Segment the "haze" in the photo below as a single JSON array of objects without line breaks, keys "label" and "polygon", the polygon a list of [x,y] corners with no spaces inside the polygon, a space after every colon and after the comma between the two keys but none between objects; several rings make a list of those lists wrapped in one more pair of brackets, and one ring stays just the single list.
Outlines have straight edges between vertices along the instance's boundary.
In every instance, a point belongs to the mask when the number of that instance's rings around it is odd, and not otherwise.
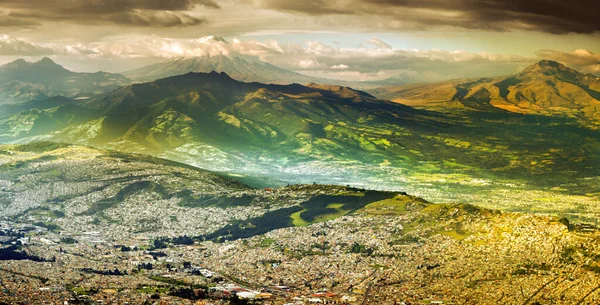
[{"label": "haze", "polygon": [[513,74],[541,59],[556,60],[585,73],[600,75],[600,23],[596,15],[600,8],[597,1],[503,1],[465,0],[448,2],[439,0],[416,1],[337,0],[333,1],[314,0],[297,2],[278,0],[201,0],[149,1],[139,0],[111,1],[36,0],[32,1],[9,0],[0,2],[0,63],[6,63],[21,57],[35,62],[46,55],[70,70],[85,72],[105,71],[123,72],[174,57],[252,56],[282,68],[317,77],[353,81],[377,81],[392,78],[408,82],[429,82],[457,78],[491,76]]}]

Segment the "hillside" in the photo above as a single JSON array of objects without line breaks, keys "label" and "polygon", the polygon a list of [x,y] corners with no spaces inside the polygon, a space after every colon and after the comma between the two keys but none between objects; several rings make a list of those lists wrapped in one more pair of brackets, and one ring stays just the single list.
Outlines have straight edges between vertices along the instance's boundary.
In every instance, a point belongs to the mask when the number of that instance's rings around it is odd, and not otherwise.
[{"label": "hillside", "polygon": [[28,62],[22,59],[17,60],[0,66],[0,105],[7,104],[18,104],[57,96],[78,97],[82,98],[105,93],[131,82],[122,75],[103,72],[89,73],[84,73],[72,72],[57,64],[47,57],[35,62]]},{"label": "hillside", "polygon": [[376,96],[412,106],[434,108],[438,110],[451,109],[466,109],[480,111],[506,111],[516,113],[566,117],[575,118],[585,125],[595,129],[600,128],[600,78],[590,74],[583,74],[554,61],[543,60],[515,75],[506,77],[457,80],[434,84],[422,84],[385,87],[369,91]]},{"label": "hillside", "polygon": [[[376,98],[367,93],[346,87],[314,84],[272,85],[238,82],[223,72],[187,74],[123,87],[108,94],[72,105],[42,110],[33,109],[2,118],[0,128],[4,142],[45,140],[92,145],[124,152],[144,153],[182,162],[215,171],[240,174],[260,186],[280,186],[289,183],[330,183],[385,190],[405,190],[435,201],[461,201],[512,210],[551,213],[566,213],[572,217],[588,217],[596,207],[595,187],[598,174],[600,135],[570,118],[521,114],[502,111],[475,111],[456,113],[430,112]],[[544,198],[560,198],[561,205],[537,205]]]},{"label": "hillside", "polygon": [[[320,132],[320,137],[324,136],[327,122],[359,117],[368,112],[393,111],[397,117],[419,117],[418,112],[410,108],[379,100],[363,92],[340,86],[300,85],[268,85],[257,83],[245,83],[234,80],[224,73],[193,73],[125,87],[99,98],[91,100],[82,105],[101,114],[100,118],[62,130],[56,138],[68,142],[78,142],[82,129],[95,129],[95,137],[88,139],[91,143],[114,143],[121,146],[125,142],[159,153],[176,148],[186,143],[204,143],[222,146],[240,145],[245,142],[262,148],[268,145],[284,142],[299,149],[302,133],[312,137],[314,132]],[[103,124],[97,128],[99,120],[110,120],[116,117],[122,118],[118,124]]]},{"label": "hillside", "polygon": [[[317,298],[333,302],[348,301],[357,305],[363,300],[376,304],[391,300],[398,302],[429,302],[436,299],[451,304],[468,298],[467,304],[493,304],[500,300],[517,304],[555,300],[554,304],[595,303],[599,297],[582,291],[596,291],[598,277],[597,227],[586,224],[576,224],[554,217],[501,212],[465,204],[435,204],[405,193],[375,191],[332,185],[296,185],[273,189],[252,189],[230,178],[178,163],[143,155],[125,154],[81,146],[51,143],[34,143],[25,145],[1,145],[0,150],[0,271],[3,288],[20,292],[0,294],[0,302],[14,303],[50,300],[99,300],[137,303],[158,300],[190,305],[202,299],[227,300],[229,291],[248,293],[282,303],[300,299]],[[587,281],[571,280],[575,277],[586,277]]]},{"label": "hillside", "polygon": [[[339,217],[360,209],[373,202],[394,197],[397,193],[369,191],[333,186],[290,186],[274,190],[261,190],[253,189],[233,179],[183,164],[144,155],[128,154],[96,149],[90,147],[46,142],[39,142],[23,145],[0,145],[0,219],[16,221],[23,223],[41,223],[45,226],[81,232],[92,228],[106,232],[107,236],[122,238],[126,235],[133,239],[137,234],[153,236],[212,234],[218,236],[224,231],[234,239],[262,234],[271,230],[296,225],[295,220],[308,224]],[[255,222],[250,231],[236,227],[239,232],[227,228],[241,222]],[[331,209],[326,206],[335,202],[339,208]]]},{"label": "hillside", "polygon": [[80,106],[71,100],[59,97],[44,100],[25,103],[14,108],[19,108],[24,105],[27,110],[20,111],[15,114],[4,117],[0,117],[0,142],[10,141],[25,136],[45,135],[72,125],[84,122],[95,116],[92,110]]}]

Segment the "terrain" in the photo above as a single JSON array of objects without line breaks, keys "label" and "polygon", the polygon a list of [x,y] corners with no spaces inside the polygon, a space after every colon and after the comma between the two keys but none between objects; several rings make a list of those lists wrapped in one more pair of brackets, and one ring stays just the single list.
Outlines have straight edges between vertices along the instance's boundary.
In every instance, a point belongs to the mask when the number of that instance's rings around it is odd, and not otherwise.
[{"label": "terrain", "polygon": [[[600,135],[579,117],[510,112],[490,105],[487,110],[435,111],[431,109],[419,109],[380,99],[368,93],[346,87],[311,84],[273,85],[240,82],[223,73],[191,73],[123,87],[104,95],[75,103],[65,99],[66,104],[45,109],[32,108],[0,118],[0,141],[18,143],[43,140],[91,145],[123,152],[150,154],[219,172],[241,175],[245,182],[260,187],[282,186],[291,183],[324,183],[393,191],[400,189],[436,202],[465,202],[508,211],[521,211],[560,215],[597,222],[597,194]],[[527,74],[546,75],[532,67]]]},{"label": "terrain", "polygon": [[0,111],[4,113],[6,105],[12,105],[51,98],[57,96],[61,96],[84,99],[96,95],[108,92],[132,82],[122,75],[103,72],[89,73],[79,73],[68,70],[46,57],[36,62],[30,62],[20,59],[0,66]]},{"label": "terrain", "polygon": [[235,55],[217,55],[215,56],[189,57],[175,57],[166,59],[160,62],[132,70],[123,72],[123,75],[133,80],[145,82],[173,76],[186,74],[190,72],[201,73],[209,73],[214,71],[219,73],[224,72],[234,79],[244,82],[257,82],[267,84],[287,84],[298,83],[302,84],[311,82],[325,84],[331,84],[361,86],[366,86],[375,87],[373,85],[314,77],[287,70],[273,65],[251,56]]},{"label": "terrain", "polygon": [[[90,147],[44,142],[15,146],[0,146],[0,176],[2,212],[2,217],[21,223],[36,223],[59,230],[63,229],[75,231],[105,231],[108,237],[125,240],[143,236],[155,237],[159,236],[212,234],[213,238],[230,238],[235,239],[264,233],[269,230],[296,225],[306,225],[351,213],[373,202],[394,197],[397,193],[366,191],[347,187],[327,186],[290,186],[277,189],[253,189],[238,181],[187,165],[143,155],[137,155],[101,150]],[[227,227],[238,222],[252,222],[254,230],[242,230],[238,227]],[[221,237],[220,232],[229,232]]]},{"label": "terrain", "polygon": [[442,111],[452,109],[458,109],[480,111],[506,111],[514,113],[569,117],[574,118],[593,129],[600,127],[600,78],[591,74],[583,74],[555,61],[543,60],[523,70],[520,74],[505,77],[455,80],[433,84],[420,84],[385,87],[370,91],[376,96],[408,105],[421,107],[432,108]]},{"label": "terrain", "polygon": [[414,303],[440,301],[449,304],[535,303],[572,304],[598,303],[598,265],[597,228],[553,217],[501,212],[465,204],[436,204],[402,192],[384,192],[329,185],[295,185],[273,189],[253,189],[231,178],[175,162],[144,155],[126,154],[83,146],[49,143],[0,146],[0,207],[2,211],[0,222],[0,301],[10,304],[22,302],[81,303],[115,302],[119,303],[170,302],[192,304],[199,301],[226,304],[252,299],[280,304],[295,302],[336,301],[352,304],[394,302]]}]

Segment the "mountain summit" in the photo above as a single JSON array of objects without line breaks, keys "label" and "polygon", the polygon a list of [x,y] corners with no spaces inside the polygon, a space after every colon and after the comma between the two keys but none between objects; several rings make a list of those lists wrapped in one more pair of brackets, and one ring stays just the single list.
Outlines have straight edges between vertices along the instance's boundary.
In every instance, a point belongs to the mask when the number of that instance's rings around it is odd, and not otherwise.
[{"label": "mountain summit", "polygon": [[584,82],[594,78],[594,76],[581,73],[562,64],[558,62],[549,60],[542,60],[526,68],[520,73],[515,77],[525,79],[538,79],[541,77],[555,77],[559,78],[563,80],[572,81],[582,81]]},{"label": "mountain summit", "polygon": [[70,71],[57,64],[48,57],[46,57],[36,62],[28,62],[23,59],[19,59],[1,66],[0,67],[0,82],[4,83],[12,81],[19,81],[35,83],[47,83],[51,82],[58,83],[59,80],[57,78],[69,73]]},{"label": "mountain summit", "polygon": [[62,66],[58,65],[58,64],[48,57],[43,57],[43,58],[36,63],[36,64],[40,65],[51,66],[57,66],[62,68]]}]

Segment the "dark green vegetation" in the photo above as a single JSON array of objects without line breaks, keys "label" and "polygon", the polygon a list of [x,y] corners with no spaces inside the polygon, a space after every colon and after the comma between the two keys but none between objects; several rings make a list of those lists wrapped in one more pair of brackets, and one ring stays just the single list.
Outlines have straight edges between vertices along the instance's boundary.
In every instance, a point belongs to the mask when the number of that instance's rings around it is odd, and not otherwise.
[{"label": "dark green vegetation", "polygon": [[214,206],[221,207],[246,206],[250,206],[253,201],[255,201],[255,197],[251,195],[247,194],[241,194],[240,196],[232,197],[226,194],[220,195],[206,195],[200,196],[196,198],[192,196],[190,191],[184,191],[179,193],[184,199],[181,203],[182,206],[191,207],[207,207]]},{"label": "dark green vegetation", "polygon": [[159,184],[154,183],[149,181],[138,181],[130,184],[119,190],[116,195],[99,201],[92,204],[90,208],[82,214],[87,215],[94,215],[103,211],[111,208],[116,205],[125,201],[128,197],[133,195],[139,192],[147,192],[156,193],[162,197],[168,196],[166,190]]},{"label": "dark green vegetation", "polygon": [[93,117],[93,111],[72,103],[68,102],[67,103],[56,107],[42,109],[36,108],[22,111],[6,117],[0,118],[0,141],[14,140],[15,138],[28,137],[47,134],[60,129],[66,128],[74,124],[78,124],[86,121]]},{"label": "dark green vegetation", "polygon": [[355,192],[339,195],[320,195],[311,198],[301,205],[304,209],[299,215],[302,221],[310,223],[314,222],[319,219],[330,215],[334,217],[339,215],[340,213],[345,214],[350,213],[362,208],[368,204],[374,202],[393,197],[396,193],[392,193],[373,191],[365,191],[355,190]]},{"label": "dark green vegetation", "polygon": [[11,245],[11,246],[0,248],[0,261],[5,260],[29,260],[37,262],[52,262],[56,260],[53,258],[50,259],[27,253],[26,251],[22,249],[22,246],[18,245]]},{"label": "dark green vegetation", "polygon": [[295,212],[301,211],[303,209],[297,205],[293,207],[285,208],[266,213],[262,216],[247,220],[241,221],[237,221],[213,233],[203,236],[198,237],[199,239],[220,241],[233,240],[250,237],[263,234],[269,231],[281,228],[293,226],[291,215]]},{"label": "dark green vegetation", "polygon": [[[363,208],[369,204],[382,200],[393,198],[397,193],[373,191],[368,191],[351,188],[347,188],[342,193],[316,195],[301,203],[297,206],[275,210],[258,217],[246,220],[235,221],[231,224],[223,228],[205,236],[201,236],[197,239],[206,240],[204,239],[220,241],[232,240],[260,235],[272,230],[286,227],[306,225],[320,221],[330,220],[356,211]],[[315,187],[316,191],[324,187]]]},{"label": "dark green vegetation", "polygon": [[[253,181],[252,176],[270,176],[274,184],[319,182],[391,190],[405,190],[435,201],[450,200],[481,204],[510,210],[557,213],[575,217],[596,205],[600,158],[600,133],[589,125],[596,112],[596,81],[562,66],[542,62],[527,69],[515,79],[488,83],[481,80],[449,85],[449,100],[460,105],[460,110],[439,112],[415,108],[379,99],[367,93],[340,86],[308,85],[271,85],[239,82],[222,73],[192,73],[124,87],[102,96],[72,104],[43,110],[31,109],[0,119],[0,129],[4,140],[35,140],[40,138],[69,143],[83,143],[124,152],[142,152],[217,171],[243,174],[245,181]],[[180,206],[213,206],[226,204],[219,196],[191,196],[182,191]],[[530,104],[528,112],[499,107],[492,92],[521,101],[516,105]],[[580,114],[556,115],[563,108],[575,109],[576,102],[585,98]],[[241,197],[229,203],[234,206],[249,204],[250,198]],[[556,94],[545,94],[553,86],[567,89]],[[427,101],[436,99],[432,92],[418,96]],[[325,207],[330,214],[345,213],[334,207]],[[566,202],[563,206],[549,206],[545,202]],[[538,92],[534,102],[525,92]],[[571,89],[579,94],[568,95]]]},{"label": "dark green vegetation", "polygon": [[70,147],[71,145],[63,143],[47,142],[31,142],[33,143],[28,143],[12,147],[8,150],[4,150],[5,152],[11,150],[20,152],[43,153],[59,149],[66,148]]}]

